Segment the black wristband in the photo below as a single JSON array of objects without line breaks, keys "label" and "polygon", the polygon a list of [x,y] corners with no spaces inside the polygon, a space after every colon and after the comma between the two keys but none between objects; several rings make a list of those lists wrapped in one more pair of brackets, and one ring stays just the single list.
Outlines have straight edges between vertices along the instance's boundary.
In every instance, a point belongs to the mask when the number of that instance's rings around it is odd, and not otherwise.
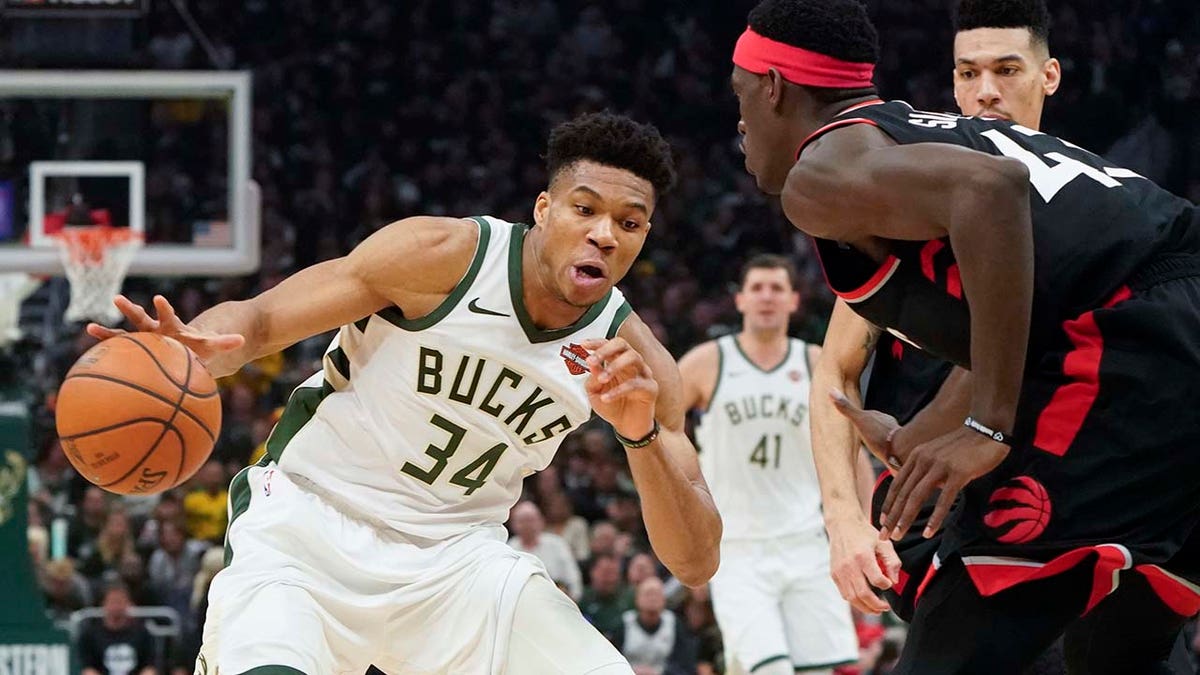
[{"label": "black wristband", "polygon": [[658,421],[654,420],[652,430],[641,439],[633,440],[629,439],[623,436],[614,429],[614,433],[617,439],[625,448],[632,449],[642,448],[648,446],[656,440],[660,431],[660,427]]},{"label": "black wristband", "polygon": [[1012,446],[1011,434],[993,429],[976,420],[969,415],[964,421],[964,426],[990,438],[994,441],[1007,445]]}]

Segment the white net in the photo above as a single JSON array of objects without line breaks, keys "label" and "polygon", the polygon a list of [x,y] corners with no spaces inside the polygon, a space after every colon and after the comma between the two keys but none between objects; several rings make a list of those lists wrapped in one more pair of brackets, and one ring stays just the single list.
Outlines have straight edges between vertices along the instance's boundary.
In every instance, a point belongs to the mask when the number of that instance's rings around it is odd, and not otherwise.
[{"label": "white net", "polygon": [[112,324],[121,320],[121,314],[113,304],[113,298],[119,291],[130,265],[142,242],[136,235],[125,228],[114,228],[102,226],[68,227],[53,235],[71,288],[71,298],[64,318],[69,322],[91,320]]}]

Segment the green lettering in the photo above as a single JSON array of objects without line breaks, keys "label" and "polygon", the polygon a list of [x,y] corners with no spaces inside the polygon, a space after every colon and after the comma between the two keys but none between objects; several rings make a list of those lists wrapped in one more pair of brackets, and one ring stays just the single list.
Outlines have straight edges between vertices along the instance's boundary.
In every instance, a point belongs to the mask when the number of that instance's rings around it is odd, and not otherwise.
[{"label": "green lettering", "polygon": [[725,409],[729,417],[732,424],[740,424],[742,419],[736,403],[732,402],[725,404]]},{"label": "green lettering", "polygon": [[504,407],[503,405],[492,405],[491,402],[504,380],[508,379],[510,383],[510,388],[515,389],[523,379],[521,375],[506,367],[504,367],[478,408],[493,416],[498,418]]},{"label": "green lettering", "polygon": [[571,426],[570,422],[565,415],[542,427],[539,433],[528,436],[521,440],[528,445],[545,441],[551,439],[556,435],[570,430]]},{"label": "green lettering", "polygon": [[514,421],[518,418],[522,418],[520,423],[515,430],[516,434],[521,434],[537,410],[542,407],[552,404],[554,401],[550,397],[540,399],[536,398],[542,393],[541,387],[535,387],[534,391],[527,398],[515,411],[504,420],[505,424],[511,426]]},{"label": "green lettering", "polygon": [[463,393],[459,393],[459,388],[462,381],[470,360],[470,356],[463,356],[458,369],[451,389],[448,396],[451,400],[465,404],[470,405],[477,390],[482,371],[486,362],[483,358],[478,359],[473,379],[467,392]]},{"label": "green lettering", "polygon": [[441,371],[444,357],[440,351],[422,346],[419,353],[417,392],[424,394],[439,394],[441,387]]}]

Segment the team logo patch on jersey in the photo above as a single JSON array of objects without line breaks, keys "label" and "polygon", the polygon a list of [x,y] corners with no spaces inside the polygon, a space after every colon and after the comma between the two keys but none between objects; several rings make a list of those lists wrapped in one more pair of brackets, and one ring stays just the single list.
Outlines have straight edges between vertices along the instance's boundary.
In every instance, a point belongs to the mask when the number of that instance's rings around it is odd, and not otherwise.
[{"label": "team logo patch on jersey", "polygon": [[989,499],[988,510],[984,518],[984,523],[991,531],[992,536],[999,542],[1013,544],[1022,544],[1034,540],[1043,533],[1051,517],[1051,500],[1044,486],[1029,476],[1019,476],[1007,481],[992,493]]},{"label": "team logo patch on jersey", "polygon": [[589,354],[586,349],[576,343],[572,343],[561,348],[560,355],[563,359],[570,374],[575,375],[580,375],[589,371],[586,360]]},{"label": "team logo patch on jersey", "polygon": [[789,379],[794,382],[799,382],[803,378],[803,374],[798,370],[792,370],[788,372]]}]

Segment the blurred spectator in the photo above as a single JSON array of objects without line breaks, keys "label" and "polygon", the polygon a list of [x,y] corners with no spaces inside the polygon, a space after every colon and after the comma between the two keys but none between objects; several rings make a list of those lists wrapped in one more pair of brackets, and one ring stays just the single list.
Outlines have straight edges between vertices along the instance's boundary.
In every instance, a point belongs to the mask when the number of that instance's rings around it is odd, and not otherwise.
[{"label": "blurred spectator", "polygon": [[591,560],[589,582],[579,602],[582,613],[595,627],[619,648],[616,638],[621,626],[623,613],[634,607],[634,596],[632,588],[622,582],[620,560],[612,554],[599,554]]},{"label": "blurred spectator", "polygon": [[113,583],[106,588],[103,595],[103,618],[86,622],[81,628],[78,640],[78,652],[83,675],[154,675],[158,672],[153,665],[153,644],[151,636],[143,622],[130,616],[131,600],[127,589],[119,583]]},{"label": "blurred spectator", "polygon": [[657,567],[653,556],[647,553],[639,553],[631,557],[627,565],[626,574],[626,580],[631,588],[638,588],[642,582],[646,579],[657,575]]},{"label": "blurred spectator", "polygon": [[210,458],[200,469],[194,479],[195,487],[187,493],[183,500],[183,508],[187,533],[190,538],[219,545],[223,540],[227,523],[228,511],[228,494],[226,488],[228,481],[222,462]]},{"label": "blurred spectator", "polygon": [[117,581],[125,586],[129,593],[131,600],[135,606],[156,606],[161,604],[159,597],[150,584],[143,559],[134,551],[129,551],[122,555],[114,570],[108,570],[103,579],[109,582]]},{"label": "blurred spectator", "polygon": [[183,518],[183,507],[175,492],[167,492],[162,495],[158,503],[154,508],[151,518],[144,523],[136,543],[139,550],[147,556],[158,546],[159,536],[163,523],[169,522],[180,523]]},{"label": "blurred spectator", "polygon": [[616,545],[618,530],[610,521],[598,521],[592,527],[589,548],[590,554],[589,559],[593,560],[601,556],[617,556]]},{"label": "blurred spectator", "polygon": [[149,559],[147,570],[150,586],[157,595],[162,603],[175,609],[182,615],[187,614],[191,596],[194,577],[199,569],[200,556],[209,548],[206,543],[186,539],[184,531],[176,521],[164,521],[161,525],[158,547],[154,550]]},{"label": "blurred spectator", "polygon": [[685,623],[673,612],[666,610],[666,599],[662,582],[655,576],[642,581],[636,590],[635,609],[623,612],[621,625],[616,635],[615,644],[628,659],[633,667],[635,675],[691,675],[696,673],[696,643]]},{"label": "blurred spectator", "polygon": [[542,515],[536,504],[530,501],[521,501],[512,510],[510,520],[515,536],[509,540],[509,545],[517,550],[532,554],[542,561],[552,580],[566,591],[571,598],[576,601],[580,599],[583,589],[580,569],[565,540],[555,534],[544,531],[545,525]]},{"label": "blurred spectator", "polygon": [[105,492],[97,486],[91,485],[83,492],[83,497],[75,517],[70,521],[67,541],[68,555],[77,559],[86,559],[94,549],[96,539],[107,521],[109,506]]},{"label": "blurred spectator", "polygon": [[696,637],[697,651],[697,675],[714,675],[725,671],[723,639],[716,622],[707,586],[695,589],[689,589],[685,599],[682,612],[689,630]]},{"label": "blurred spectator", "polygon": [[545,508],[546,531],[562,538],[567,544],[577,562],[587,560],[589,553],[588,522],[581,517],[575,515],[569,498],[561,490],[544,496],[542,502]]},{"label": "blurred spectator", "polygon": [[41,581],[48,617],[57,624],[65,626],[72,612],[90,606],[92,602],[92,597],[86,581],[75,569],[74,562],[68,557],[47,562],[41,572]]},{"label": "blurred spectator", "polygon": [[87,550],[80,567],[80,571],[92,584],[93,589],[98,589],[100,577],[109,569],[116,569],[125,555],[136,555],[134,540],[127,515],[122,509],[112,508],[103,528],[97,537],[94,545]]}]

